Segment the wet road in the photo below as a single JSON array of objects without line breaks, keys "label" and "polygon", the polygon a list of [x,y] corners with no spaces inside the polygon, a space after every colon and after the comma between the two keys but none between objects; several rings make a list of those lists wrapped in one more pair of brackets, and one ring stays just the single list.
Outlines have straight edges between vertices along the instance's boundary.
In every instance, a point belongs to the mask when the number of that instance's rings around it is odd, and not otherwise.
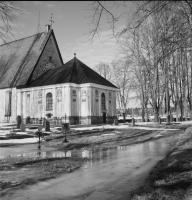
[{"label": "wet road", "polygon": [[[117,199],[128,200],[130,197],[130,192],[143,184],[150,171],[158,161],[164,158],[170,146],[169,140],[164,140],[159,140],[131,146],[121,146],[110,148],[106,147],[100,148],[96,147],[89,151],[81,151],[77,150],[62,152],[48,150],[40,153],[34,152],[34,155],[45,157],[86,157],[91,158],[81,168],[71,173],[63,174],[58,178],[39,183],[31,186],[27,186],[25,189],[13,190],[8,195],[3,197],[2,199],[27,200],[27,199],[34,200],[77,200],[75,199],[82,200],[104,200],[108,199],[113,200]],[[30,156],[28,153],[24,156]]]}]

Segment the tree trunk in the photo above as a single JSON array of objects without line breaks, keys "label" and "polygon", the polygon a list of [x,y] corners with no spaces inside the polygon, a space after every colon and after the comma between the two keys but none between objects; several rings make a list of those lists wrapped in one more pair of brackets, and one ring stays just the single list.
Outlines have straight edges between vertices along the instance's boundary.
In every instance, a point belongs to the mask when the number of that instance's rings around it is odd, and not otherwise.
[{"label": "tree trunk", "polygon": [[124,124],[126,121],[126,113],[124,111],[123,116]]},{"label": "tree trunk", "polygon": [[148,110],[146,106],[145,109],[145,121],[148,122]]},{"label": "tree trunk", "polygon": [[188,119],[188,103],[186,98],[185,100],[185,121],[189,120]]},{"label": "tree trunk", "polygon": [[178,111],[179,107],[177,103],[176,110],[176,122],[180,121],[179,120],[178,114],[179,116]]},{"label": "tree trunk", "polygon": [[180,121],[183,121],[183,103],[181,101],[180,110]]},{"label": "tree trunk", "polygon": [[154,108],[154,112],[155,116],[154,121],[157,122],[159,121],[159,109],[156,105]]},{"label": "tree trunk", "polygon": [[142,107],[142,122],[145,122],[145,108],[143,104]]}]

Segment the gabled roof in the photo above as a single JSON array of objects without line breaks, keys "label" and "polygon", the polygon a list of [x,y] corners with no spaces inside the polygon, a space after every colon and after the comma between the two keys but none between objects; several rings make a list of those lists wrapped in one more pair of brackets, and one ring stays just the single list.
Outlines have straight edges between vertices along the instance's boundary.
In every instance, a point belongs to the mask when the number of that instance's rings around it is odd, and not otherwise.
[{"label": "gabled roof", "polygon": [[117,88],[117,87],[90,68],[75,57],[62,66],[58,68],[54,69],[48,71],[38,78],[29,84],[28,87],[33,87],[49,85],[65,83],[73,83],[80,84],[89,83],[93,83],[110,87]]},{"label": "gabled roof", "polygon": [[52,29],[52,31],[39,33],[35,35],[18,40],[2,45],[0,45],[0,88],[16,87],[17,86],[26,85],[27,82],[38,61],[51,34],[55,35],[54,34]]}]

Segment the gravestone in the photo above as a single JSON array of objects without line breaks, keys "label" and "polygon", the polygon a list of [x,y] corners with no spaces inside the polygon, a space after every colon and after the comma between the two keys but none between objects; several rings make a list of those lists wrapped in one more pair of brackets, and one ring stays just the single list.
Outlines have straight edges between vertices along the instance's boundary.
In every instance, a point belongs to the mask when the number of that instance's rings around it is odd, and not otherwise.
[{"label": "gravestone", "polygon": [[118,125],[118,120],[116,119],[114,119],[114,125]]},{"label": "gravestone", "polygon": [[44,124],[45,128],[45,131],[50,131],[50,122],[49,121],[45,119],[45,126]]},{"label": "gravestone", "polygon": [[21,123],[20,127],[20,131],[23,132],[25,132],[25,124]]},{"label": "gravestone", "polygon": [[71,129],[69,127],[69,123],[62,123],[62,130],[66,132],[67,132]]},{"label": "gravestone", "polygon": [[135,121],[133,117],[132,120],[132,126],[135,126]]},{"label": "gravestone", "polygon": [[30,124],[30,117],[28,117],[30,116],[26,117],[26,124]]},{"label": "gravestone", "polygon": [[19,114],[16,119],[17,119],[17,128],[19,129],[21,125],[21,120],[22,122],[21,117]]}]

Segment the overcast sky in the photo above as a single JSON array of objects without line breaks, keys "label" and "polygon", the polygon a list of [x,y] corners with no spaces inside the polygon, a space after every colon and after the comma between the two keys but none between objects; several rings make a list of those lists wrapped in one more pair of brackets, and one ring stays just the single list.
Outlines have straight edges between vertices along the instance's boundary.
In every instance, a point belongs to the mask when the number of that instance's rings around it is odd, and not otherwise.
[{"label": "overcast sky", "polygon": [[[87,34],[93,26],[90,22],[92,18],[93,11],[91,11],[89,6],[91,2],[89,1],[28,1],[18,1],[13,3],[17,6],[27,11],[23,14],[19,16],[18,21],[12,27],[15,39],[18,39],[32,35],[34,35],[37,31],[39,10],[40,12],[40,22],[41,30],[45,32],[45,25],[48,24],[52,13],[53,13],[53,22],[54,20],[53,28],[56,38],[64,63],[68,61],[73,58],[75,52],[77,56],[77,58],[92,68],[100,62],[105,62],[110,63],[115,57],[118,53],[118,46],[116,42],[115,38],[111,37],[108,28],[105,18],[103,18],[100,33],[100,37],[101,41],[95,37],[92,47],[89,42],[86,42],[90,36],[90,34]],[[130,12],[133,6],[132,2],[128,2],[126,8],[124,7],[112,8],[116,16],[118,16],[122,13],[126,11]],[[121,18],[116,27],[123,27],[126,23],[126,18]]]}]

